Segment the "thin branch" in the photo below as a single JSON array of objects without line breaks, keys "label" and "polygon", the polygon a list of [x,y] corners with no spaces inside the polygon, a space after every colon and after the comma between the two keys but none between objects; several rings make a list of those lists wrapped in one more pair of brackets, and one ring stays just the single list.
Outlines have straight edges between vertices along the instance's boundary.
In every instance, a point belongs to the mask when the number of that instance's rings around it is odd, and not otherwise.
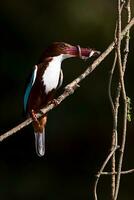
[{"label": "thin branch", "polygon": [[[134,173],[134,169],[129,169],[131,170],[121,171],[121,175],[124,175]],[[103,172],[100,174],[105,175],[114,175],[112,174],[117,175],[118,172],[113,172],[115,173],[111,172]]]},{"label": "thin branch", "polygon": [[[126,37],[125,42],[124,54],[123,63],[123,72],[125,72],[125,70],[127,62],[129,52],[129,48],[130,36],[130,31],[129,29],[126,33],[125,39]],[[130,4],[130,0],[128,0],[126,5],[127,15],[127,23],[129,23],[131,19],[131,11]]]},{"label": "thin branch", "polygon": [[[112,138],[111,149],[112,149],[116,146],[118,142],[117,139],[118,139],[117,136],[117,128],[116,124],[117,121],[115,116],[116,116],[115,104],[114,104],[112,96],[112,84],[113,76],[115,69],[115,68],[117,61],[117,54],[115,50],[115,52],[114,59],[112,67],[110,73],[108,88],[108,93],[109,99],[111,106],[112,113],[113,119],[113,123]],[[115,186],[115,173],[114,175],[115,169],[115,152],[114,152],[111,159],[112,160],[111,164],[111,168],[113,175],[112,173],[111,180],[111,195],[112,199],[114,198]],[[115,36],[115,41],[116,39],[117,25],[116,23],[115,33],[114,38]]]},{"label": "thin branch", "polygon": [[[113,63],[111,71],[110,70],[109,85],[108,90],[109,98],[111,106],[112,113],[113,119],[113,123],[112,138],[111,149],[114,149],[115,145],[116,147],[118,143],[117,132],[117,109],[115,109],[116,105],[113,101],[111,91],[112,88],[111,87],[112,83],[113,75],[115,68],[117,60],[117,54],[115,50],[115,54]],[[115,189],[115,152],[114,152],[111,159],[112,159],[112,164],[111,168],[112,172],[111,183],[111,190],[112,188],[111,193],[112,198],[113,200]]]},{"label": "thin branch", "polygon": [[[113,118],[113,123],[112,138],[111,149],[112,149],[116,146],[118,145],[118,132],[117,134],[118,120],[119,105],[120,93],[120,79],[119,81],[119,85],[118,85],[116,93],[114,103],[113,101],[111,92],[112,88],[111,88],[113,76],[113,72],[114,73],[117,62],[117,53],[115,49],[115,55],[113,65],[111,70],[111,74],[109,80],[109,91],[108,89],[109,98],[111,105],[112,112]],[[112,172],[111,181],[111,187],[112,191],[111,192],[111,196],[112,200],[114,199],[115,190],[116,182],[115,172],[116,164],[116,160],[115,156],[116,152],[115,152],[112,157],[111,160],[111,168]],[[117,32],[118,24],[116,21],[115,34],[115,40],[117,36]],[[122,12],[125,2],[124,0],[121,5],[121,12]]]},{"label": "thin branch", "polygon": [[[90,65],[84,73],[83,73],[77,78],[69,84],[67,86],[65,90],[62,95],[59,96],[56,100],[58,103],[59,104],[67,97],[74,92],[75,88],[77,88],[78,84],[79,83],[95,69],[109,54],[114,48],[115,44],[115,41],[108,46],[108,48],[91,64],[93,65]],[[0,141],[2,141],[8,137],[14,134],[31,123],[33,119],[29,118],[17,126],[10,130],[0,136]],[[134,19],[133,17],[129,24],[125,27],[121,34],[121,39],[125,36],[127,31],[134,25]],[[55,106],[52,102],[51,104],[46,106],[46,107],[41,110],[44,114],[48,112],[54,108]],[[41,117],[42,115],[43,114],[39,113],[38,112],[37,117]]]},{"label": "thin branch", "polygon": [[115,146],[110,152],[103,163],[101,167],[99,172],[97,173],[96,178],[95,184],[94,187],[94,199],[97,200],[98,199],[97,196],[97,188],[99,179],[105,167],[111,158],[112,156],[119,147],[120,146]]},{"label": "thin branch", "polygon": [[[118,0],[118,21],[117,38],[117,56],[119,71],[119,76],[120,80],[119,85],[121,85],[121,89],[123,98],[123,101],[124,103],[126,99],[126,95],[124,81],[124,77],[122,64],[121,55],[121,0]],[[119,162],[118,167],[117,176],[115,192],[114,196],[114,200],[117,200],[118,195],[119,191],[120,181],[121,176],[121,172],[123,157],[122,158]],[[123,122],[123,135],[125,134],[126,136],[126,112],[127,106],[126,108],[125,103],[124,104],[124,109],[123,116],[124,114],[123,119],[124,119]],[[119,98],[120,96],[120,90],[119,92]],[[123,151],[122,154],[123,156]]]},{"label": "thin branch", "polygon": [[[122,166],[124,153],[126,140],[126,136],[127,122],[127,98],[125,88],[124,78],[124,74],[126,66],[128,54],[129,44],[129,37],[127,37],[126,42],[127,53],[125,54],[124,59],[123,65],[122,66],[121,53],[121,3],[120,5],[121,1],[119,0],[118,1],[118,23],[117,40],[117,54],[119,70],[120,82],[118,87],[119,89],[119,97],[120,95],[120,90],[122,93],[122,97],[124,106],[123,117],[123,126],[122,141],[121,145],[119,161],[117,173],[117,177],[115,193],[114,200],[116,200],[118,196],[120,183],[121,173]],[[128,15],[128,23],[130,19],[129,17],[131,16],[129,12],[130,12],[130,0],[128,0],[128,2],[127,7],[129,4]],[[129,33],[127,30],[127,34],[129,35]]]},{"label": "thin branch", "polygon": [[115,68],[117,60],[117,54],[115,51],[115,54],[113,64],[111,69],[110,72],[109,82],[108,87],[108,94],[109,98],[112,111],[113,119],[114,117],[114,115],[115,111],[113,99],[112,100],[111,87],[112,83],[113,75]]}]

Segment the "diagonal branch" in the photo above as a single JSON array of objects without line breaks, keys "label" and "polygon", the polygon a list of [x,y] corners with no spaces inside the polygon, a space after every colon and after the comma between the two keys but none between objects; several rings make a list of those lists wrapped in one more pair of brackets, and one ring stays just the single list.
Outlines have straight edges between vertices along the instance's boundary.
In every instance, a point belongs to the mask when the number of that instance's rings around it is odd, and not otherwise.
[{"label": "diagonal branch", "polygon": [[[58,104],[59,104],[70,95],[71,95],[78,86],[78,84],[90,74],[91,74],[94,69],[105,59],[114,48],[115,44],[115,41],[113,41],[103,53],[87,68],[84,73],[83,73],[73,81],[65,87],[64,93],[60,95],[56,100]],[[2,141],[8,137],[14,134],[31,123],[33,119],[29,118],[17,126],[5,133],[0,136],[0,141]],[[127,31],[134,25],[134,18],[132,18],[132,19],[129,23],[124,29],[121,34],[121,39],[125,36]],[[41,112],[45,114],[46,113],[53,109],[53,108],[57,106],[53,103],[51,103],[41,110]],[[42,115],[43,114],[39,113],[38,112],[37,117],[41,117]]]}]

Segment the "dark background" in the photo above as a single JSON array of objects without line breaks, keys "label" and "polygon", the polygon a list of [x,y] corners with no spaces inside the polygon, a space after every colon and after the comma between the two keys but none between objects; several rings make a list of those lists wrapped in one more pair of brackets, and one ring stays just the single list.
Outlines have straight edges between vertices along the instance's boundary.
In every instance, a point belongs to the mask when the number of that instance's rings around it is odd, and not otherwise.
[{"label": "dark background", "polygon": [[[47,126],[46,144],[46,155],[40,159],[35,153],[33,129],[31,125],[5,140],[0,145],[0,196],[1,200],[10,199],[35,199],[81,200],[93,199],[93,190],[94,176],[104,160],[110,148],[111,140],[112,118],[108,96],[108,87],[109,71],[111,67],[113,58],[113,52],[102,62],[92,74],[81,83],[81,87],[58,107],[49,113],[49,118]],[[84,47],[89,46],[104,51],[113,39],[116,15],[116,1],[98,0],[70,0],[66,1],[60,0],[55,1],[47,0],[11,0],[4,0],[0,2],[0,11],[1,15],[0,20],[0,89],[1,93],[0,102],[0,128],[1,134],[13,127],[25,119],[23,115],[23,96],[26,79],[33,66],[37,61],[42,51],[46,46],[54,41],[64,41],[73,44],[78,44]],[[87,66],[91,61],[85,63],[79,59],[70,59],[63,62],[64,80],[63,87],[85,70]],[[133,136],[134,130],[134,121],[128,124],[126,148],[123,169],[134,168],[133,148],[134,144]],[[134,52],[133,47],[134,41],[134,37],[132,32],[128,67],[126,71],[126,84],[127,94],[131,99],[133,105],[134,103],[133,80],[134,67],[133,62]],[[128,199],[132,200],[134,196],[133,186],[134,174],[122,176],[119,199],[124,200]],[[98,192],[100,199],[109,199],[110,195],[110,177],[102,177],[100,181]]]}]

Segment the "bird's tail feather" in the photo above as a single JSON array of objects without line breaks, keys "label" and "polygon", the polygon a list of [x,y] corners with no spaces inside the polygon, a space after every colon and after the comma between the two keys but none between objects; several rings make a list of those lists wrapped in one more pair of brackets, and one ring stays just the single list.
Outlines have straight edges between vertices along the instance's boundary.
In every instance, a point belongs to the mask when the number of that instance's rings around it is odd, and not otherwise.
[{"label": "bird's tail feather", "polygon": [[35,136],[35,146],[37,155],[41,157],[42,156],[45,154],[45,128],[44,128],[42,133],[34,132]]}]

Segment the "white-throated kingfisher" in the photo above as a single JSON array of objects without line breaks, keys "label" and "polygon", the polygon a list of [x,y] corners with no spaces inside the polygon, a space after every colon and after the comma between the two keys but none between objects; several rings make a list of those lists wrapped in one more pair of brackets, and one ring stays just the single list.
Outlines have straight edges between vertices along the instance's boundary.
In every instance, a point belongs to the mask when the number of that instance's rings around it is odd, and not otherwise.
[{"label": "white-throated kingfisher", "polygon": [[100,52],[90,48],[81,48],[79,45],[75,46],[62,42],[54,42],[47,48],[46,48],[38,62],[34,67],[33,71],[26,89],[24,97],[24,108],[25,112],[29,114],[32,117],[35,137],[35,145],[38,156],[43,156],[45,153],[45,130],[47,119],[47,114],[43,115],[41,118],[37,119],[36,115],[40,110],[42,108],[48,104],[49,101],[50,103],[53,99],[54,94],[57,88],[61,86],[63,79],[63,74],[61,68],[61,64],[64,59],[72,57],[78,57],[82,59],[87,59],[91,57],[92,56],[97,56],[101,53]]}]

